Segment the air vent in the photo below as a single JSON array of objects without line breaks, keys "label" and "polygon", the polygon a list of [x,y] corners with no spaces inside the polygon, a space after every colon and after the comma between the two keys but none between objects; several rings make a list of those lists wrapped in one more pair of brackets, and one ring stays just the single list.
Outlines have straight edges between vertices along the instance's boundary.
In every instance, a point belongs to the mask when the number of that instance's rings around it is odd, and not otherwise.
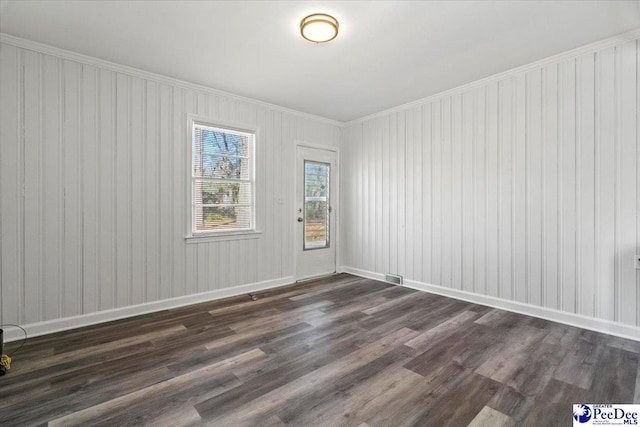
[{"label": "air vent", "polygon": [[385,276],[385,280],[388,282],[400,285],[404,284],[403,283],[403,277],[399,275],[387,274]]}]

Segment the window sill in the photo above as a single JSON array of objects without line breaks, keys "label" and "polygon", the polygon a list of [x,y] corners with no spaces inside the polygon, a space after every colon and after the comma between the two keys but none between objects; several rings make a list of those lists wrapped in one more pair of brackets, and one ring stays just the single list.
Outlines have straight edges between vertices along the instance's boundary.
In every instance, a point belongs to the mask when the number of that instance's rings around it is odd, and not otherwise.
[{"label": "window sill", "polygon": [[244,231],[240,232],[233,232],[210,234],[200,234],[188,236],[184,237],[187,244],[193,244],[213,242],[220,241],[241,240],[248,239],[254,239],[259,238],[262,233],[261,231]]}]

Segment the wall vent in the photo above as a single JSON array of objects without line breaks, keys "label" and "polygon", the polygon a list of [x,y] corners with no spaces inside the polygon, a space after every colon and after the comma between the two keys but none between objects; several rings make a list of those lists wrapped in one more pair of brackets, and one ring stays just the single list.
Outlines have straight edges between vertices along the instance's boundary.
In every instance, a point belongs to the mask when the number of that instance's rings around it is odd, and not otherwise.
[{"label": "wall vent", "polygon": [[403,276],[399,275],[387,274],[385,276],[385,281],[396,284],[401,285],[403,284]]}]

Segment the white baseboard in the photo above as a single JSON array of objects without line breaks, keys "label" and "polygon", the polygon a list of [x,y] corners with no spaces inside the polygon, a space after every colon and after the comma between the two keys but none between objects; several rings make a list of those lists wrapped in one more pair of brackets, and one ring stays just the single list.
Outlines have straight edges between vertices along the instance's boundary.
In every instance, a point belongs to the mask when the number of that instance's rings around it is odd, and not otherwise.
[{"label": "white baseboard", "polygon": [[[252,283],[239,286],[183,296],[157,301],[69,317],[34,323],[21,326],[26,330],[29,338],[77,328],[121,319],[183,306],[220,299],[243,294],[292,284],[296,281],[292,275],[282,278]],[[15,327],[8,327],[3,330],[5,343],[22,339],[24,335],[20,329]]]},{"label": "white baseboard", "polygon": [[[416,281],[404,278],[404,286],[414,289],[500,309],[573,326],[633,340],[640,341],[640,327],[629,325],[548,308],[465,291]],[[367,278],[384,281],[384,274],[344,266],[340,268],[345,272]]]},{"label": "white baseboard", "polygon": [[[29,337],[33,337],[149,313],[233,296],[292,284],[296,281],[292,275],[282,278],[259,282],[228,288],[141,304],[70,317],[23,325]],[[498,298],[411,280],[405,278],[404,286],[414,289],[518,313],[625,338],[640,341],[640,328],[634,326],[557,310]],[[343,266],[339,266],[338,271],[384,282],[384,274]],[[9,342],[22,339],[23,335],[20,329],[8,326],[4,331],[4,341]]]},{"label": "white baseboard", "polygon": [[350,267],[346,266],[342,266],[340,271],[347,273],[362,277],[371,279],[385,282],[385,275],[381,273],[378,273],[360,269]]}]

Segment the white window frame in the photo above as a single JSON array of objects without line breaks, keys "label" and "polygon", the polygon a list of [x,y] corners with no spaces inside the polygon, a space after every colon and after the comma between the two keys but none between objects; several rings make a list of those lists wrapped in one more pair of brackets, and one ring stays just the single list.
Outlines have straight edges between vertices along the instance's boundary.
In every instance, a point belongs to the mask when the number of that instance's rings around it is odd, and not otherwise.
[{"label": "white window frame", "polygon": [[[196,115],[188,115],[187,136],[187,158],[187,178],[188,220],[186,238],[187,243],[196,243],[221,240],[232,240],[254,238],[258,238],[261,233],[257,228],[256,219],[256,147],[259,136],[258,129]],[[199,125],[213,128],[225,132],[242,134],[249,137],[249,181],[251,185],[251,205],[250,228],[244,228],[213,230],[196,230],[195,192],[194,187],[195,178],[193,174],[193,134],[195,125]]]}]

